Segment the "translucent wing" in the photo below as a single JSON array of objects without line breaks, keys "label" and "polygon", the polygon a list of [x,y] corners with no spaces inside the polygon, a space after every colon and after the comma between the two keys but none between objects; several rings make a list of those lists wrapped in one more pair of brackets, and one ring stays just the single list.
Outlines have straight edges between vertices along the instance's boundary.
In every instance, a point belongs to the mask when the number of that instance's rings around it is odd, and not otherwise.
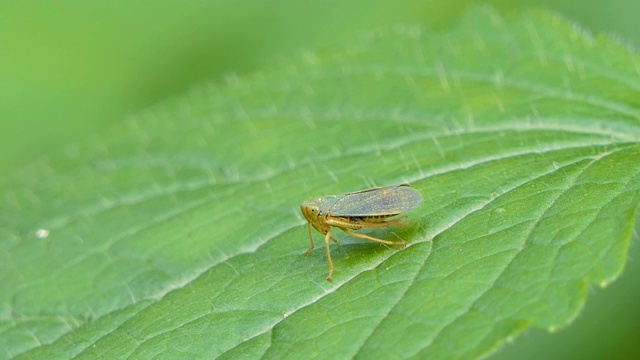
[{"label": "translucent wing", "polygon": [[422,203],[423,199],[422,195],[408,184],[390,186],[371,189],[335,196],[335,202],[330,206],[329,213],[334,216],[355,217],[382,216],[390,216],[399,214],[410,211],[418,207]]}]

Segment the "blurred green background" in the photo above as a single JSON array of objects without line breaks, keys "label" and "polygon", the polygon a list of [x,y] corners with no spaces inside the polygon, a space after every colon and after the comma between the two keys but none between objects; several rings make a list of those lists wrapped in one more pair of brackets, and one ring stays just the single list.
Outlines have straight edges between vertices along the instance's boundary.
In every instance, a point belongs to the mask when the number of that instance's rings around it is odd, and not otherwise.
[{"label": "blurred green background", "polygon": [[[220,79],[231,73],[249,73],[275,57],[298,53],[303,50],[341,46],[363,31],[386,27],[399,22],[418,22],[429,28],[439,29],[451,26],[460,13],[478,1],[386,1],[304,0],[134,1],[65,1],[0,1],[0,168],[2,177],[25,164],[96,134],[125,119],[126,115],[183,92],[203,82]],[[571,327],[552,335],[537,329],[530,330],[494,357],[503,359],[572,358],[589,359],[640,358],[640,346],[637,342],[640,331],[640,293],[640,264],[636,261],[638,246],[633,244],[625,273],[606,290],[593,289],[583,312]],[[634,48],[640,44],[640,0],[585,1],[581,0],[541,1],[495,1],[487,2],[506,14],[528,7],[544,7],[556,12],[592,32],[612,35]]]}]

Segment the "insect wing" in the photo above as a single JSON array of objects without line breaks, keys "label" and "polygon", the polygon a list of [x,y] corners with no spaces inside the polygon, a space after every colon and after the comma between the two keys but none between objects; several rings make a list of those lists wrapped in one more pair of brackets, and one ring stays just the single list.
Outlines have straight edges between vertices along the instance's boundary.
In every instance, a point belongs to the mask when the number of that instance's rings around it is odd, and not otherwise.
[{"label": "insect wing", "polygon": [[336,200],[331,206],[329,212],[334,216],[357,217],[380,216],[390,216],[399,214],[410,211],[418,207],[422,203],[423,199],[422,195],[408,184],[402,184],[365,190],[336,196]]}]

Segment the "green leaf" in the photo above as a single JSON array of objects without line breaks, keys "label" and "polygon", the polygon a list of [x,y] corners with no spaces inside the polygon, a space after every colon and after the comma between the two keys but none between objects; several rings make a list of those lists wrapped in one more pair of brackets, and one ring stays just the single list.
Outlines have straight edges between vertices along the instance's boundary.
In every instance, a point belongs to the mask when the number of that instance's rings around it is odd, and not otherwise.
[{"label": "green leaf", "polygon": [[[580,312],[591,284],[606,286],[621,273],[627,256],[635,213],[640,199],[640,57],[608,38],[593,38],[565,20],[543,13],[526,13],[507,19],[488,9],[474,9],[456,27],[436,33],[411,25],[368,34],[344,49],[307,53],[244,76],[231,76],[225,85],[200,86],[186,95],[139,113],[123,126],[55,154],[16,172],[2,186],[0,236],[0,358],[152,358],[203,357],[243,358],[408,358],[478,357],[488,354],[532,324],[552,330],[568,325]],[[409,181],[426,198],[423,206],[409,215],[413,226],[375,231],[376,237],[407,240],[407,249],[391,248],[341,235],[331,249],[336,268],[333,282],[326,282],[327,264],[323,248],[304,256],[308,243],[306,225],[297,205],[305,199]]]}]

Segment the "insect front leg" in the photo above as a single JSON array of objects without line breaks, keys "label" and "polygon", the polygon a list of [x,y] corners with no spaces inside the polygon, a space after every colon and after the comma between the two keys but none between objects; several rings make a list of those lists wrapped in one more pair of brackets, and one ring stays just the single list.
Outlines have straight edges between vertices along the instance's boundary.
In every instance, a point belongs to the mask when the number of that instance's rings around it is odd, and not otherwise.
[{"label": "insect front leg", "polygon": [[311,247],[304,253],[308,256],[311,251],[315,248],[313,240],[311,228],[311,224],[309,222],[308,225],[308,231]]},{"label": "insect front leg", "polygon": [[[309,254],[315,247],[313,240],[311,228],[311,226],[312,225],[308,224],[308,232],[311,246],[310,247],[305,253],[308,257]],[[331,236],[331,240],[335,243],[337,243],[337,240]]]},{"label": "insect front leg", "polygon": [[346,228],[341,228],[342,231],[351,236],[373,241],[389,245],[406,247],[406,242],[402,241],[398,241],[398,242],[379,239],[364,234],[356,233],[351,231]]},{"label": "insect front leg", "polygon": [[332,281],[333,265],[333,264],[330,252],[330,239],[336,240],[332,238],[331,232],[331,228],[330,227],[325,237],[325,243],[326,249],[329,268],[329,273],[327,279],[328,281]]}]

